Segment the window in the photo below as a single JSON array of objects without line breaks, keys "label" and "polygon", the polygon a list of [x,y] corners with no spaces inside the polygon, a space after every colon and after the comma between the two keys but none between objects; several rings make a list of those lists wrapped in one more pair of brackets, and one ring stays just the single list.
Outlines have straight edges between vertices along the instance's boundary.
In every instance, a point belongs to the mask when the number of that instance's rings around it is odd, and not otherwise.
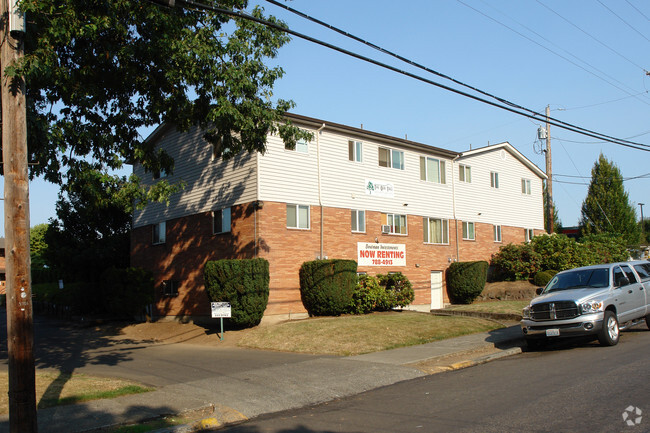
[{"label": "window", "polygon": [[365,211],[361,210],[351,210],[351,232],[365,232]]},{"label": "window", "polygon": [[459,168],[459,181],[462,182],[471,183],[471,167],[460,163]]},{"label": "window", "polygon": [[475,240],[475,230],[474,223],[472,222],[463,222],[462,225],[462,236],[464,240]]},{"label": "window", "polygon": [[231,208],[229,207],[217,211],[213,211],[213,234],[225,233],[231,231]]},{"label": "window", "polygon": [[404,170],[404,153],[401,151],[380,147],[379,148],[379,166],[388,167]]},{"label": "window", "polygon": [[287,228],[300,229],[310,229],[309,220],[309,206],[303,205],[287,204],[286,206],[287,214],[286,218],[287,224]]},{"label": "window", "polygon": [[490,174],[491,180],[490,178],[491,183],[491,187],[497,189],[499,188],[499,173],[495,172],[491,172]]},{"label": "window", "polygon": [[426,181],[444,184],[446,183],[445,174],[445,162],[434,158],[426,157],[420,157],[420,179]]},{"label": "window", "polygon": [[407,220],[406,215],[392,214],[381,214],[381,224],[390,227],[389,232],[391,234],[407,234]]},{"label": "window", "polygon": [[295,147],[292,149],[286,144],[285,143],[285,148],[286,150],[295,151],[301,153],[308,153],[308,143],[305,139],[303,139],[297,140]]},{"label": "window", "polygon": [[153,174],[153,179],[155,180],[168,177],[167,176],[167,174],[166,170],[165,170],[161,168],[161,169],[156,170]]},{"label": "window", "polygon": [[531,195],[531,181],[528,179],[523,179],[521,180],[522,194],[528,195]]},{"label": "window", "polygon": [[530,242],[534,236],[534,229],[525,229],[525,242]]},{"label": "window", "polygon": [[178,294],[179,282],[175,280],[164,280],[162,283],[163,296],[177,296]]},{"label": "window", "polygon": [[423,219],[423,227],[424,239],[423,239],[425,243],[440,244],[448,244],[448,220],[444,219],[429,218],[425,217]]},{"label": "window", "polygon": [[362,162],[362,143],[361,141],[357,141],[349,140],[349,160],[352,161],[358,162]]},{"label": "window", "polygon": [[629,266],[625,265],[621,265],[621,267],[627,276],[629,281],[630,281],[630,284],[636,283],[638,282],[636,277],[634,273]]},{"label": "window", "polygon": [[650,263],[646,264],[638,264],[634,265],[635,270],[636,270],[640,277],[643,281],[650,279]]},{"label": "window", "polygon": [[493,225],[494,241],[495,242],[502,242],[502,238],[501,227],[500,225]]},{"label": "window", "polygon": [[166,222],[164,221],[153,225],[152,243],[155,244],[160,244],[165,243],[166,239]]}]

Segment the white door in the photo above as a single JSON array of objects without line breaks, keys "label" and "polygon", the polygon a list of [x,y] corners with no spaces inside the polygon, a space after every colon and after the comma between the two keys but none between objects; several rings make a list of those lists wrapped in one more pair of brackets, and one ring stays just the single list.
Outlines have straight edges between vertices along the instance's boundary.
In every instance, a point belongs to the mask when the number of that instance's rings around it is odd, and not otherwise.
[{"label": "white door", "polygon": [[443,298],[443,282],[442,271],[431,271],[431,309],[440,309],[444,307]]}]

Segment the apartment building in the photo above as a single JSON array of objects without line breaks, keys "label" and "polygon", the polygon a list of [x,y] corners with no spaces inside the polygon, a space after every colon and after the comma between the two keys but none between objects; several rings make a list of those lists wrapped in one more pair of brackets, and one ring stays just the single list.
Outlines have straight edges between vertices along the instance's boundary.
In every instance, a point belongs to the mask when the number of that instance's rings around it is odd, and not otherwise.
[{"label": "apartment building", "polygon": [[[226,161],[215,157],[212,147],[203,140],[199,129],[183,134],[163,124],[148,139],[166,150],[175,160],[175,172],[168,176],[170,183],[183,179],[186,189],[172,197],[168,206],[153,203],[134,215],[130,264],[153,271],[156,284],[155,311],[156,315],[198,319],[210,316],[210,306],[203,282],[203,267],[208,260],[262,257],[270,262],[270,295],[265,317],[301,317],[306,313],[300,299],[298,270],[303,262],[320,258],[357,259],[359,272],[371,274],[401,272],[409,278],[416,292],[412,308],[424,310],[441,307],[448,301],[444,272],[453,261],[486,260],[504,244],[525,242],[543,230],[543,182],[545,174],[507,142],[460,153],[352,127],[287,113],[293,123],[315,134],[311,142],[300,142],[290,151],[278,136],[269,136],[265,154],[243,154]],[[148,174],[136,163],[133,171],[146,183],[166,174]]]}]

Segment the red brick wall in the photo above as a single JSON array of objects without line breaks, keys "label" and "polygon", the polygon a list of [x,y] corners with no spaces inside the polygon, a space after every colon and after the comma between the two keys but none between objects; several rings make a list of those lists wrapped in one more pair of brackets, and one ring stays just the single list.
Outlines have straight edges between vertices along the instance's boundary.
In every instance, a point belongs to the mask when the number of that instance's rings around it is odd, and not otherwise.
[{"label": "red brick wall", "polygon": [[[166,244],[151,245],[151,226],[134,229],[132,235],[132,265],[152,270],[155,274],[157,314],[183,316],[209,315],[209,301],[204,290],[203,267],[207,261],[225,258],[251,258],[256,256],[268,259],[270,266],[270,294],[266,315],[284,315],[304,313],[299,290],[299,269],[303,262],[316,259],[320,254],[320,237],[321,217],[319,206],[310,207],[310,228],[306,230],[286,228],[286,203],[265,202],[255,214],[253,203],[232,207],[232,233],[212,235],[212,214],[206,213],[167,221]],[[524,241],[524,229],[502,226],[502,243],[494,242],[492,224],[475,224],[475,241],[462,240],[461,222],[449,221],[449,245],[423,244],[423,222],[420,216],[408,215],[408,236],[381,234],[381,214],[377,212],[366,212],[366,233],[351,233],[350,228],[350,209],[325,208],[323,221],[323,252],[327,258],[357,259],[357,242],[375,242],[406,245],[406,267],[365,266],[358,269],[372,275],[397,271],[407,275],[415,290],[415,305],[430,305],[430,271],[445,271],[452,261],[488,260],[501,246],[511,242],[520,243]],[[161,281],[169,279],[181,281],[178,296],[166,297],[162,295]],[[256,224],[258,240],[257,249],[254,241]],[[456,249],[456,238],[459,243],[459,258]],[[444,301],[449,301],[445,290]]]}]

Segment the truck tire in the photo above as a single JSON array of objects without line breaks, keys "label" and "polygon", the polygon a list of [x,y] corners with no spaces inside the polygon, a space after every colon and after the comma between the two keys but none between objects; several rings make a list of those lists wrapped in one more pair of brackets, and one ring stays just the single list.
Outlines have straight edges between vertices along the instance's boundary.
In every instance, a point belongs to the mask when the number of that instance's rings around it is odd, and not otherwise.
[{"label": "truck tire", "polygon": [[650,329],[650,314],[648,315],[646,315],[645,318],[646,324],[649,329]]},{"label": "truck tire", "polygon": [[547,340],[543,338],[527,338],[525,339],[528,350],[532,351],[536,351],[542,349],[546,346]]},{"label": "truck tire", "polygon": [[606,346],[613,346],[618,343],[620,334],[618,322],[616,315],[613,311],[608,310],[604,312],[604,316],[602,328],[598,335],[598,339],[601,345]]}]

